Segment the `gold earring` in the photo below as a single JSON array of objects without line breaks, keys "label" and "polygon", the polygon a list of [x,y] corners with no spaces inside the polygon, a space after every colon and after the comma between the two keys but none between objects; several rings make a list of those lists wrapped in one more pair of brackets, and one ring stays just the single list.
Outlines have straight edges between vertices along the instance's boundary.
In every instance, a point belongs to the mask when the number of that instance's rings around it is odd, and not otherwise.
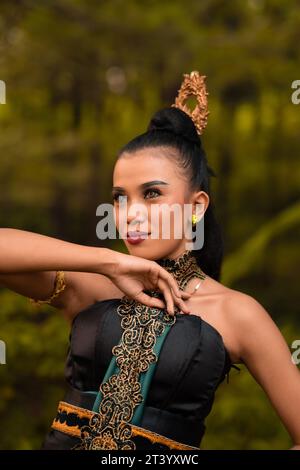
[{"label": "gold earring", "polygon": [[194,225],[198,222],[198,218],[196,214],[193,214],[192,217],[192,225]]}]

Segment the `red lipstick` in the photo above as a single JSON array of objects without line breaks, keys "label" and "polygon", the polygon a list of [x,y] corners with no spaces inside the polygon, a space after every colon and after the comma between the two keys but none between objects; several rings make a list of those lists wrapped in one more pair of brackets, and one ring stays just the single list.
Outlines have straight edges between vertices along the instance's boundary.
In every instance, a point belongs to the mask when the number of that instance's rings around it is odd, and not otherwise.
[{"label": "red lipstick", "polygon": [[130,231],[128,232],[127,233],[127,239],[130,244],[138,244],[145,240],[149,234],[147,232],[135,231]]}]

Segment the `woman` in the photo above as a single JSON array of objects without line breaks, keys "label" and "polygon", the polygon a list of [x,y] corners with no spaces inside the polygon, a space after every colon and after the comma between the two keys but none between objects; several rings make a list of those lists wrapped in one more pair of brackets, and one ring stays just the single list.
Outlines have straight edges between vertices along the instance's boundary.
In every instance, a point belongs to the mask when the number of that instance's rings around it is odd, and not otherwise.
[{"label": "woman", "polygon": [[[216,389],[234,364],[244,363],[267,394],[295,443],[293,449],[300,449],[300,373],[291,360],[290,351],[277,327],[263,307],[251,296],[226,287],[219,282],[222,257],[222,237],[213,212],[210,190],[209,178],[213,173],[207,164],[200,137],[206,123],[207,113],[204,79],[196,72],[186,75],[175,104],[156,113],[151,120],[147,132],[135,138],[120,150],[114,169],[113,180],[113,194],[116,226],[121,233],[121,221],[125,219],[126,235],[124,239],[129,255],[102,248],[82,246],[24,231],[1,229],[0,243],[2,264],[1,283],[23,295],[46,301],[61,311],[72,322],[70,347],[66,365],[66,377],[70,389],[60,403],[50,431],[43,444],[43,449],[145,449],[149,450],[180,449],[198,449],[205,431],[205,419],[212,407]],[[169,237],[163,237],[164,205],[168,207],[190,205],[193,210],[192,219],[173,219]],[[197,226],[200,221],[204,221],[204,245],[191,250],[186,233]],[[189,94],[195,94],[198,104],[192,114],[182,103]],[[179,225],[184,235],[175,238],[175,230]],[[155,206],[158,215],[156,219],[149,214]],[[131,210],[137,202],[141,210]],[[157,230],[159,237],[150,237]],[[124,210],[124,198],[128,204]]]}]

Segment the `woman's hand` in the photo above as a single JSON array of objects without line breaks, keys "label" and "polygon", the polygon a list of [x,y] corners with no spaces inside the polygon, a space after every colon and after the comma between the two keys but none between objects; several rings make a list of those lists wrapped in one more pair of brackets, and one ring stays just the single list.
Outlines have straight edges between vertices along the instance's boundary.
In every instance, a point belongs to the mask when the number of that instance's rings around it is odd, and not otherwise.
[{"label": "woman's hand", "polygon": [[150,307],[166,308],[166,306],[163,301],[157,298],[147,295],[142,291],[147,289],[154,290],[160,290],[163,294],[167,305],[167,310],[169,314],[174,314],[174,303],[184,313],[191,313],[185,304],[184,300],[190,298],[191,294],[180,290],[176,281],[173,276],[157,263],[146,259],[121,253],[117,254],[117,262],[107,275],[115,285],[129,297],[137,301]]}]

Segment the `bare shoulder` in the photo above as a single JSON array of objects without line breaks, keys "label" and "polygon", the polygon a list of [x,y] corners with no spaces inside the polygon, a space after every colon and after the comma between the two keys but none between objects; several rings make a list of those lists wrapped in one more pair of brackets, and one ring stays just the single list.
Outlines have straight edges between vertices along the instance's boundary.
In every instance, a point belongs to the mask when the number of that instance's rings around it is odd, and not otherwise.
[{"label": "bare shoulder", "polygon": [[255,338],[257,329],[270,331],[276,327],[270,316],[263,306],[252,296],[238,290],[232,289],[213,279],[208,276],[204,284],[203,282],[202,290],[191,300],[190,305],[193,310],[200,312],[201,317],[209,323],[219,331],[223,338],[225,345],[230,353],[231,357],[233,363],[243,363],[243,353],[246,345],[250,337]]},{"label": "bare shoulder", "polygon": [[250,356],[254,355],[260,341],[266,342],[270,345],[275,344],[282,343],[283,338],[279,329],[269,313],[266,309],[257,299],[250,295],[230,288],[224,299],[224,311],[231,328],[234,333],[238,354],[242,362],[247,362]]},{"label": "bare shoulder", "polygon": [[226,293],[224,296],[224,308],[226,309],[226,313],[230,318],[235,325],[248,326],[254,325],[257,321],[261,322],[262,321],[266,322],[272,321],[271,317],[267,311],[261,303],[257,299],[250,295],[240,291],[228,288],[226,288]]},{"label": "bare shoulder", "polygon": [[[256,318],[269,316],[262,304],[256,299],[250,295],[243,292],[228,287],[208,276],[205,287],[205,295],[217,302],[222,306],[222,312],[233,321],[249,322],[253,322]],[[200,291],[198,295],[201,295]]]}]

